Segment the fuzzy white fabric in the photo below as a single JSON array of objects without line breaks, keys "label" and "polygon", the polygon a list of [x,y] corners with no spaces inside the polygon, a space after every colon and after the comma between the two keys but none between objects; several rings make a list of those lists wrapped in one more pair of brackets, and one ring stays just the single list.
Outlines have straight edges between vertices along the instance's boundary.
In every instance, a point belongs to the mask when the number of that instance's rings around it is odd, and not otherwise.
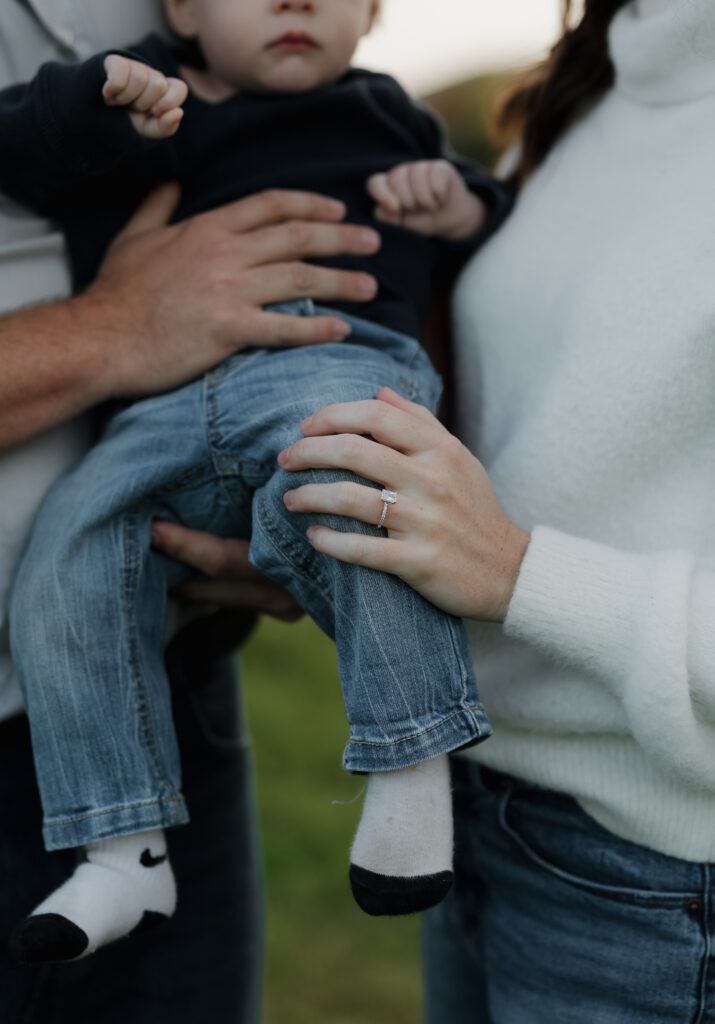
[{"label": "fuzzy white fabric", "polygon": [[711,0],[637,0],[618,11],[610,30],[610,47],[616,69],[616,86],[572,128],[524,188],[511,219],[462,274],[456,297],[460,433],[483,461],[507,514],[533,533],[503,630],[496,625],[467,624],[480,687],[496,736],[466,754],[486,765],[573,795],[602,825],[628,839],[684,859],[715,861],[715,133],[715,7]]}]

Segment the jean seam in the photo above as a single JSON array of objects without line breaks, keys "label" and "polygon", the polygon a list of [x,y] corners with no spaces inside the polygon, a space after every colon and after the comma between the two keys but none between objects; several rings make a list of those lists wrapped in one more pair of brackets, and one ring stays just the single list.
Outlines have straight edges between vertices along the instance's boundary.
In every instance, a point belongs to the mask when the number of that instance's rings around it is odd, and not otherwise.
[{"label": "jean seam", "polygon": [[621,903],[640,906],[646,909],[677,909],[688,899],[698,898],[701,894],[690,892],[676,892],[660,894],[608,885],[590,881],[558,867],[536,852],[530,845],[507,820],[508,807],[511,797],[510,789],[498,800],[497,811],[499,825],[526,857],[550,874],[573,887],[597,896]]},{"label": "jean seam", "polygon": [[[443,718],[438,722],[408,736],[398,740],[384,743],[366,740],[355,740],[351,738],[349,741],[350,746],[394,747],[411,741],[442,727],[453,718],[463,714],[470,714],[475,711],[484,712],[485,708],[481,705],[474,705],[469,707],[463,708]],[[480,736],[482,731],[477,720],[473,722],[478,731]]]},{"label": "jean seam", "polygon": [[[134,599],[138,582],[139,561],[136,555],[137,543],[138,516],[136,512],[125,516],[124,530],[123,604],[127,630],[128,665],[134,688],[136,713],[139,726],[139,736],[153,770],[156,780],[166,793],[172,794],[173,790],[167,779],[157,754],[156,739],[153,731],[150,701],[146,685],[139,667],[138,658],[138,640],[136,635],[135,604]],[[173,800],[179,800],[174,795]]]},{"label": "jean seam", "polygon": [[91,812],[86,814],[43,823],[43,827],[48,830],[104,816],[141,808],[155,806],[160,807],[167,804],[182,803],[182,798],[178,796],[169,796],[164,798],[140,801]]},{"label": "jean seam", "polygon": [[710,930],[711,891],[710,874],[710,866],[706,862],[703,866],[703,903],[702,928],[704,943],[704,947],[699,980],[698,1003],[698,1009],[692,1024],[700,1024],[704,1021],[707,1009],[708,971],[712,949]]},{"label": "jean seam", "polygon": [[[333,601],[332,589],[327,581],[322,575],[319,570],[315,570],[311,564],[296,560],[300,555],[300,550],[292,538],[287,536],[281,529],[277,521],[272,518],[265,499],[265,495],[261,495],[259,502],[262,514],[261,525],[266,536],[275,548],[298,572],[307,577],[310,582],[320,587],[327,595],[329,601]],[[283,546],[277,542],[276,537],[282,538]],[[293,553],[299,552],[298,557]]]}]

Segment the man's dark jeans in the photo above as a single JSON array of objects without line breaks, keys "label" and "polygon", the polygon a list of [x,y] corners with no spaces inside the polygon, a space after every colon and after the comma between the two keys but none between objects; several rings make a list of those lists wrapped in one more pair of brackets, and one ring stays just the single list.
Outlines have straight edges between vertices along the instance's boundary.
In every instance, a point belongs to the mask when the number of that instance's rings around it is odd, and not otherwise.
[{"label": "man's dark jeans", "polygon": [[216,1024],[256,1024],[259,1018],[263,935],[261,884],[251,777],[251,755],[243,732],[237,685],[229,660],[203,670],[197,679],[187,679],[186,661],[176,658],[172,670],[176,725],[182,753],[184,791],[191,814],[191,824],[168,832],[171,856],[178,883],[179,901],[175,917],[163,926],[105,948],[86,960],[66,965],[22,966],[9,959],[6,949],[7,938],[14,925],[73,872],[74,850],[45,853],[41,840],[41,811],[34,775],[27,723],[24,717],[0,724],[0,1018],[4,1024],[189,1024],[204,1020]]}]

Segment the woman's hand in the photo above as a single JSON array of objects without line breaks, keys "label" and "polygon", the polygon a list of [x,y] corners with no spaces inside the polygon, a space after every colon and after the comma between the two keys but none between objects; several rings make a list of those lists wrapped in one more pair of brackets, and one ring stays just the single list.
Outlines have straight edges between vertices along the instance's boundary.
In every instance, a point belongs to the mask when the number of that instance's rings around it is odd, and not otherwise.
[{"label": "woman's hand", "polygon": [[[339,559],[396,574],[438,606],[455,615],[490,621],[504,620],[530,535],[512,523],[500,506],[485,471],[479,461],[424,408],[406,400],[384,387],[375,400],[327,406],[300,424],[305,437],[279,455],[281,468],[291,471],[313,468],[344,468],[397,492],[397,503],[389,506],[385,522],[388,538],[337,532],[325,527],[311,527],[307,533],[314,549]],[[353,517],[377,525],[383,508],[379,490],[352,482],[301,486],[285,495],[286,507],[300,513],[329,513]]]},{"label": "woman's hand", "polygon": [[156,521],[152,527],[152,546],[165,555],[183,562],[204,574],[209,579],[189,581],[176,588],[173,592],[191,601],[251,613],[264,613],[284,621],[295,621],[303,615],[302,609],[288,592],[256,570],[248,561],[248,541],[223,539],[204,532],[192,530],[174,523]]}]

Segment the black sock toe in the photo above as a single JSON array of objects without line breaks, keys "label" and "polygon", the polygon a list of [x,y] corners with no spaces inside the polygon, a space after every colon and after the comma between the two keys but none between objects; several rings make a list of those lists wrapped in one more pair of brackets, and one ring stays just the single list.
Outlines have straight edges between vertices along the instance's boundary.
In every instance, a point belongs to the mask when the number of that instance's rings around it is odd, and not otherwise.
[{"label": "black sock toe", "polygon": [[446,895],[452,885],[453,875],[450,870],[429,875],[410,877],[400,877],[381,875],[351,863],[349,873],[351,886],[354,898],[363,911],[373,916],[412,914],[423,911],[439,903]]},{"label": "black sock toe", "polygon": [[85,932],[70,920],[59,914],[50,913],[34,915],[23,920],[14,930],[10,938],[9,947],[11,954],[17,959],[25,963],[57,962],[75,959],[85,951],[90,941]]}]

